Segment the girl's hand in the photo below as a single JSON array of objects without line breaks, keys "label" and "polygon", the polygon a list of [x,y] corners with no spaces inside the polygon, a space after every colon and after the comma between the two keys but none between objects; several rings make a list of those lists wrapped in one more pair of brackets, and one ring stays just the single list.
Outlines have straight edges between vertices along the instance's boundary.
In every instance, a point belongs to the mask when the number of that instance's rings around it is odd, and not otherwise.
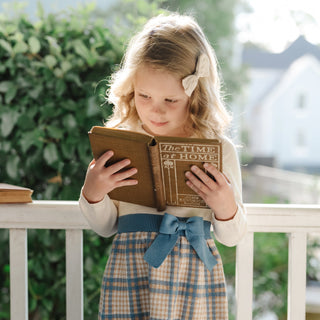
[{"label": "girl's hand", "polygon": [[233,218],[236,213],[237,209],[237,205],[235,200],[234,193],[232,187],[230,183],[227,179],[214,165],[208,163],[204,163],[204,168],[215,178],[213,179],[201,169],[195,165],[191,167],[191,171],[186,172],[186,177],[188,178],[187,185],[199,195],[214,212],[215,216],[218,220],[228,220]]},{"label": "girl's hand", "polygon": [[119,187],[126,186],[136,185],[138,181],[134,179],[127,179],[136,173],[138,169],[132,168],[119,173],[119,171],[124,168],[130,164],[130,159],[125,159],[107,167],[105,165],[108,161],[113,155],[113,151],[110,150],[105,153],[97,160],[92,160],[88,167],[84,184],[82,191],[84,197],[91,203],[95,203],[101,201],[103,197],[114,189]]}]

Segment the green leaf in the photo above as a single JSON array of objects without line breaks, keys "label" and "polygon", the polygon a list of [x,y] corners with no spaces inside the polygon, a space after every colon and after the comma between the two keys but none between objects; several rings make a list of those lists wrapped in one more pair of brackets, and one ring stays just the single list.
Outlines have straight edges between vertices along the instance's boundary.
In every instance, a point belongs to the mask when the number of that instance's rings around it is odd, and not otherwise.
[{"label": "green leaf", "polygon": [[10,104],[11,102],[15,97],[18,89],[17,86],[11,86],[8,90],[5,95],[5,102],[6,104]]},{"label": "green leaf", "polygon": [[23,41],[18,41],[13,48],[13,52],[17,54],[20,53],[24,53],[28,51],[28,47],[26,43]]},{"label": "green leaf", "polygon": [[42,85],[38,84],[40,85],[36,85],[32,90],[30,90],[28,94],[30,94],[28,95],[34,99],[37,99],[42,91],[43,89]]},{"label": "green leaf", "polygon": [[53,305],[53,301],[47,299],[43,299],[42,302],[47,311],[52,311]]},{"label": "green leaf", "polygon": [[24,154],[28,151],[31,146],[35,144],[36,140],[35,141],[35,137],[36,139],[34,131],[30,131],[23,134],[19,141],[19,143],[21,147],[21,149]]},{"label": "green leaf", "polygon": [[4,93],[8,91],[8,90],[14,86],[14,83],[11,81],[3,81],[1,82],[0,83],[0,92]]},{"label": "green leaf", "polygon": [[51,126],[51,125],[47,127],[48,132],[50,137],[57,139],[62,139],[64,134],[64,130],[55,126]]},{"label": "green leaf", "polygon": [[29,308],[29,312],[31,312],[35,310],[37,306],[38,299],[34,298],[32,299],[30,299]]},{"label": "green leaf", "polygon": [[19,112],[15,110],[8,110],[8,111],[2,114],[1,117],[1,133],[4,138],[8,136],[9,136],[17,122],[19,117]]},{"label": "green leaf", "polygon": [[39,41],[36,37],[33,36],[29,38],[28,42],[30,49],[31,53],[35,54],[39,52],[41,48],[40,42]]},{"label": "green leaf", "polygon": [[96,102],[96,100],[94,96],[93,96],[88,99],[87,108],[87,109],[86,113],[88,117],[92,117],[102,113],[98,106]]},{"label": "green leaf", "polygon": [[55,68],[54,71],[55,76],[58,78],[62,78],[63,76],[63,72],[61,68]]},{"label": "green leaf", "polygon": [[66,128],[71,129],[75,128],[77,127],[77,123],[75,118],[74,115],[70,114],[69,114],[65,116],[63,120],[63,124]]},{"label": "green leaf", "polygon": [[54,56],[50,55],[46,55],[44,59],[47,66],[51,69],[53,69],[53,67],[57,64],[57,60]]},{"label": "green leaf", "polygon": [[28,130],[33,129],[35,125],[34,121],[30,115],[25,113],[20,115],[18,120],[17,123],[19,130]]},{"label": "green leaf", "polygon": [[83,83],[82,83],[78,74],[74,73],[68,73],[65,77],[65,79],[75,83],[79,88],[82,88]]},{"label": "green leaf", "polygon": [[6,167],[6,171],[9,177],[14,180],[18,178],[19,172],[18,173],[20,159],[19,158],[18,156],[12,156],[12,158],[7,162]]},{"label": "green leaf", "polygon": [[56,95],[59,96],[57,97],[62,96],[66,89],[66,85],[64,81],[62,80],[64,79],[58,79],[56,83]]},{"label": "green leaf", "polygon": [[55,144],[53,143],[51,143],[47,145],[44,150],[44,158],[49,166],[51,166],[59,160],[59,157],[57,148]]},{"label": "green leaf", "polygon": [[56,40],[55,38],[50,36],[46,36],[45,38],[48,42],[50,47],[50,52],[55,55],[59,55],[61,52],[61,48],[57,42],[57,38]]},{"label": "green leaf", "polygon": [[46,188],[44,193],[44,197],[46,200],[50,200],[53,199],[55,194],[58,187],[57,184],[49,184]]},{"label": "green leaf", "polygon": [[0,39],[0,46],[1,46],[9,53],[10,53],[11,56],[13,52],[13,51],[12,47],[9,42],[5,41],[4,39]]},{"label": "green leaf", "polygon": [[69,71],[72,67],[71,63],[70,62],[65,60],[66,61],[62,61],[61,66],[62,71],[65,73]]},{"label": "green leaf", "polygon": [[64,158],[69,160],[74,158],[75,150],[75,145],[71,145],[66,143],[65,141],[61,146],[62,153]]},{"label": "green leaf", "polygon": [[81,56],[87,62],[89,66],[93,66],[96,63],[97,59],[97,54],[94,52],[89,50],[81,40],[75,40],[74,43],[75,50],[77,54]]}]

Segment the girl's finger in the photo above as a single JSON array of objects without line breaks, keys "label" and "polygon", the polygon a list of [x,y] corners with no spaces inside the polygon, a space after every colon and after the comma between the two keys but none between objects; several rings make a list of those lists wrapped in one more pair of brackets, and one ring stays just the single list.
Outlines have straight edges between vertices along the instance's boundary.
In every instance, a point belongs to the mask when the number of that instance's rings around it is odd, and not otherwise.
[{"label": "girl's finger", "polygon": [[102,168],[106,163],[113,155],[114,154],[112,150],[108,150],[108,151],[101,155],[96,161],[96,165]]},{"label": "girl's finger", "polygon": [[226,183],[227,179],[225,177],[215,166],[210,163],[205,163],[204,166],[205,169],[213,176],[215,180],[218,185],[223,185],[221,184]]},{"label": "girl's finger", "polygon": [[[114,177],[116,181],[120,181],[125,180],[129,178],[133,175],[137,173],[137,169],[136,168],[132,168],[127,170],[126,170],[122,172],[115,174]],[[131,180],[133,180],[132,178]]]},{"label": "girl's finger", "polygon": [[194,185],[191,181],[187,181],[186,184],[196,193],[203,199],[205,198],[206,194]]},{"label": "girl's finger", "polygon": [[130,186],[138,184],[138,180],[134,179],[124,179],[126,180],[122,180],[117,183],[117,187]]},{"label": "girl's finger", "polygon": [[209,177],[207,173],[206,173],[198,167],[197,166],[193,166],[192,165],[191,170],[207,187],[212,190],[215,189],[216,185],[214,180],[210,177]]},{"label": "girl's finger", "polygon": [[[185,175],[189,180],[189,181],[194,187],[195,188],[201,192],[205,193],[203,194],[209,193],[211,189],[205,184],[195,176],[195,175],[188,171]],[[192,189],[194,188],[192,187],[191,187]],[[188,185],[190,186],[189,183]]]},{"label": "girl's finger", "polygon": [[108,170],[108,174],[111,175],[112,175],[119,172],[119,171],[123,169],[131,163],[132,162],[128,159],[124,159],[124,160],[119,161],[107,167],[106,166],[106,170]]}]

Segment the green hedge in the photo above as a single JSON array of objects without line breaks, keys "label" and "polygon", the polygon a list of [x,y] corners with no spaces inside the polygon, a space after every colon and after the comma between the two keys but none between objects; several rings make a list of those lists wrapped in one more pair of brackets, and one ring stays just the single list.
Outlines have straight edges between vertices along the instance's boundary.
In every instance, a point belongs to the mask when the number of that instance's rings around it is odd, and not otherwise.
[{"label": "green hedge", "polygon": [[120,45],[108,30],[97,20],[90,19],[90,14],[83,12],[72,12],[64,16],[56,15],[42,16],[40,22],[32,24],[26,17],[10,20],[2,19],[0,33],[0,132],[1,136],[0,155],[1,159],[0,180],[10,183],[32,187],[35,191],[34,199],[76,199],[79,193],[81,180],[83,180],[87,165],[91,157],[86,133],[92,124],[99,124],[110,110],[108,105],[100,106],[104,100],[98,89],[106,90],[104,85],[98,82],[108,76],[114,64],[119,63],[122,53]]},{"label": "green hedge", "polygon": [[[2,15],[0,25],[0,181],[29,187],[34,189],[33,199],[77,200],[91,154],[86,131],[93,125],[101,124],[110,111],[110,107],[105,103],[104,94],[106,87],[106,78],[123,55],[121,42],[101,21],[93,18],[89,6],[77,10],[45,16],[41,11],[37,22],[31,22],[24,14],[12,19],[9,15]],[[28,234],[29,248],[29,303],[30,319],[65,319],[65,236],[63,231],[29,230]],[[88,320],[96,317],[102,272],[106,261],[110,240],[101,238],[88,231],[84,236],[85,315]],[[8,232],[1,230],[0,236],[1,242],[0,279],[0,319],[9,319],[9,287]]]}]

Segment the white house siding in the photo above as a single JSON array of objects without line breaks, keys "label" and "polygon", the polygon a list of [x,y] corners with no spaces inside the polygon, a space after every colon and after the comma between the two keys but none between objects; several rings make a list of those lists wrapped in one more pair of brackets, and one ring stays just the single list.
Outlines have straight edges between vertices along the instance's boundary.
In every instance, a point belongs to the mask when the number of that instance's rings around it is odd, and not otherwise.
[{"label": "white house siding", "polygon": [[[256,71],[254,79],[252,89],[256,88],[255,92],[251,91],[251,102],[255,97],[256,101],[248,108],[248,112],[250,147],[250,152],[256,157],[274,157],[276,167],[284,168],[311,167],[309,168],[320,167],[320,144],[319,140],[320,132],[320,62],[312,56],[304,56],[294,62],[286,72],[281,76],[281,80],[275,85],[277,78],[281,73],[281,71],[273,72]],[[256,98],[258,90],[262,91],[263,84],[266,89],[270,87],[270,91],[265,95],[265,99],[260,101]],[[299,98],[304,97],[304,107],[299,108]]]},{"label": "white house siding", "polygon": [[256,157],[269,157],[273,156],[272,141],[269,134],[270,130],[272,114],[263,108],[263,103],[262,99],[276,84],[281,76],[282,71],[266,69],[251,69],[250,74],[250,78],[252,79],[248,88],[247,104],[244,116],[245,118],[245,127],[247,128],[249,137],[249,152]]},{"label": "white house siding", "polygon": [[[275,159],[276,166],[281,168],[314,167],[320,167],[320,144],[319,140],[320,128],[320,62],[314,58],[309,56],[305,56],[296,61],[288,71],[288,76],[282,88],[272,106],[269,106],[273,111],[275,122],[275,127],[273,133],[273,139]],[[304,106],[299,106],[301,98],[304,100]]]}]

